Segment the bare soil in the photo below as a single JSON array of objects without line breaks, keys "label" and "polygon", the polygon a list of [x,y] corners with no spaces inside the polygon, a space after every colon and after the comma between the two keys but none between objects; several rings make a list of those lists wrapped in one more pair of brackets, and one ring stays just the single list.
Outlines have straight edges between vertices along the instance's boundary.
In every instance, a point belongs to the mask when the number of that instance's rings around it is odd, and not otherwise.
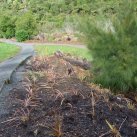
[{"label": "bare soil", "polygon": [[137,105],[133,104],[132,100],[128,99],[121,95],[112,95],[109,90],[103,89],[97,85],[87,82],[92,76],[90,75],[88,70],[85,70],[78,66],[75,66],[66,61],[61,58],[54,56],[49,57],[35,57],[27,62],[25,66],[26,72],[24,80],[22,80],[22,85],[17,83],[11,91],[7,99],[7,103],[9,111],[9,114],[1,115],[0,132],[0,136],[3,137],[115,137],[137,137]]},{"label": "bare soil", "polygon": [[[64,43],[64,45],[68,44],[73,45],[83,45],[83,43],[79,41],[54,41],[40,40],[36,40],[30,39],[32,40],[27,40],[23,43],[32,43],[43,44],[50,43],[55,44],[59,44],[63,45]],[[14,38],[10,39],[15,42],[16,42],[16,39]]]}]

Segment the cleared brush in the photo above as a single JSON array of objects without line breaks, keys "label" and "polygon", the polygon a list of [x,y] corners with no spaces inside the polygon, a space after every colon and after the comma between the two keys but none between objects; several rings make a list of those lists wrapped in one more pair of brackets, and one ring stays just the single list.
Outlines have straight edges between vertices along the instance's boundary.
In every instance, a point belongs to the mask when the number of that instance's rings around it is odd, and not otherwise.
[{"label": "cleared brush", "polygon": [[7,124],[11,127],[15,127],[13,126],[18,127],[20,125],[24,125],[25,127],[28,123],[30,119],[30,116],[31,110],[22,108],[18,109],[17,109],[14,114],[13,117],[11,117],[7,120],[0,123],[4,124],[8,125]]},{"label": "cleared brush", "polygon": [[55,122],[53,128],[52,126],[53,134],[52,132],[53,136],[57,137],[61,137],[63,135],[62,128],[62,122],[60,118],[60,116],[56,116],[55,118]]}]

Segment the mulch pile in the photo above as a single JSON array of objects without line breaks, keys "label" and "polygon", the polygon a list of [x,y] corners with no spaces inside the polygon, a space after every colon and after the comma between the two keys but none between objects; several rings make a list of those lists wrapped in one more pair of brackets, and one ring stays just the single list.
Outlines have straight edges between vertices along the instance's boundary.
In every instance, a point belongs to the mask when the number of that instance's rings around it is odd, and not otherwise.
[{"label": "mulch pile", "polygon": [[137,137],[137,106],[131,100],[126,98],[121,95],[114,96],[107,89],[102,89],[98,86],[93,84],[88,83],[87,80],[91,77],[88,70],[85,70],[78,66],[75,66],[63,59],[55,56],[49,57],[35,57],[29,61],[27,63],[25,67],[27,71],[24,79],[22,82],[22,86],[18,85],[11,91],[9,96],[7,100],[8,104],[9,114],[1,116],[0,131],[0,136],[3,137],[114,137],[112,136],[121,137]]}]

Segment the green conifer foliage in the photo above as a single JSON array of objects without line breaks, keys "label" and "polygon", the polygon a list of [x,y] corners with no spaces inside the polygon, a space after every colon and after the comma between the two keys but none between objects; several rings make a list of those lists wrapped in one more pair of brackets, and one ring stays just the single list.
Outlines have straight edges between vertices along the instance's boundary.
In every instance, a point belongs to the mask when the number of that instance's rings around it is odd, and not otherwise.
[{"label": "green conifer foliage", "polygon": [[137,18],[133,7],[134,3],[132,1],[128,1],[128,2],[125,0],[124,2],[120,4],[117,14],[114,15],[111,21],[109,20],[104,23],[105,22],[97,22],[88,19],[82,26],[82,31],[85,36],[85,39],[93,57],[93,66],[94,80],[95,82],[100,84],[105,87],[110,88],[114,91],[116,92],[121,91],[125,92],[130,91],[137,91]]}]

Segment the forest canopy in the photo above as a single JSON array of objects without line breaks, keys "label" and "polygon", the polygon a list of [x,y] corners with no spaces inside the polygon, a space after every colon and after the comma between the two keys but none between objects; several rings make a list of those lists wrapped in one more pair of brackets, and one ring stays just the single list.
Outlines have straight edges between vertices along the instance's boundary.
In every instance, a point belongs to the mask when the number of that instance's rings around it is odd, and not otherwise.
[{"label": "forest canopy", "polygon": [[[0,37],[10,38],[15,36],[17,32],[23,32],[24,35],[25,33],[25,38],[31,38],[32,36],[37,34],[41,32],[45,33],[49,33],[58,29],[62,31],[66,26],[74,26],[77,22],[77,17],[81,17],[87,15],[93,17],[97,17],[97,18],[101,16],[109,17],[117,13],[117,8],[122,2],[122,0],[1,0],[0,3]],[[34,32],[26,32],[26,30],[21,30],[23,29],[18,27],[15,25],[22,26],[19,23],[22,17],[25,21],[22,22],[26,23],[26,24],[31,21],[35,21],[30,23],[33,24],[33,28]],[[135,8],[135,13],[137,10],[137,1],[133,0]],[[25,20],[26,19],[28,15],[27,14],[32,17],[29,17],[30,21],[27,19]]]}]

